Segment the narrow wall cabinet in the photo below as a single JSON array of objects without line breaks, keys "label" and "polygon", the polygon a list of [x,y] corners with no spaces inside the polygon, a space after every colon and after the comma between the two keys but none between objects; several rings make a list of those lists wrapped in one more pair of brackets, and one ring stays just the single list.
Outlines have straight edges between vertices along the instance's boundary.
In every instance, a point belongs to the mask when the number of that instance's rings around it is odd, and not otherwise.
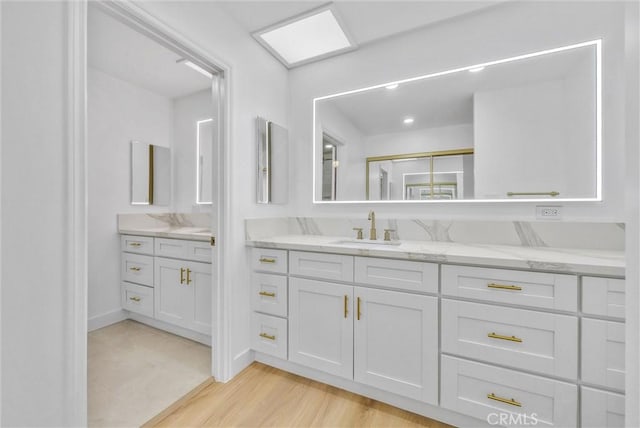
[{"label": "narrow wall cabinet", "polygon": [[198,241],[121,235],[122,287],[122,306],[125,310],[206,335],[211,335],[211,290],[212,274],[211,263],[202,262],[211,259],[211,248],[208,243]]},{"label": "narrow wall cabinet", "polygon": [[366,386],[388,394],[388,401],[397,405],[407,398],[416,400],[403,405],[412,410],[416,401],[477,419],[480,423],[502,423],[486,418],[508,414],[516,424],[568,427],[615,427],[624,425],[624,279],[488,267],[465,266],[295,250],[252,248],[252,348],[258,353],[270,355],[295,364],[293,372],[301,366],[317,371],[320,378],[335,377],[338,383],[351,382],[356,390]]}]

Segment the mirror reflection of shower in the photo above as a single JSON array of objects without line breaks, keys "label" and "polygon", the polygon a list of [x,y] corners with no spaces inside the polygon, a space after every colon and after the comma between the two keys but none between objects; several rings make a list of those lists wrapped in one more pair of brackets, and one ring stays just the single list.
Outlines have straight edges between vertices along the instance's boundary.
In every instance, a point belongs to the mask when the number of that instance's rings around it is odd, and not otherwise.
[{"label": "mirror reflection of shower", "polygon": [[336,139],[325,133],[323,133],[323,169],[322,196],[322,200],[336,200],[337,178],[337,171],[339,164],[337,156],[337,148],[339,143]]}]

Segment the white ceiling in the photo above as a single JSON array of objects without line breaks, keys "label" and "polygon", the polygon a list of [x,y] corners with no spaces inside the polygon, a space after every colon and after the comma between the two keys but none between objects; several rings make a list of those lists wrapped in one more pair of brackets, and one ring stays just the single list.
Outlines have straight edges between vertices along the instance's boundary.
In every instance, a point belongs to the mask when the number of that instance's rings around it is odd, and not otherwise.
[{"label": "white ceiling", "polygon": [[[333,2],[333,6],[353,39],[360,45],[405,32],[501,3],[507,0],[481,1],[459,1],[455,0],[441,1],[420,0],[408,1],[344,1],[338,0]],[[222,1],[218,2],[247,32],[251,33],[316,8],[327,3],[320,1]]]},{"label": "white ceiling", "polygon": [[88,65],[112,76],[166,97],[171,98],[179,97],[205,89],[211,86],[211,80],[181,63],[176,63],[181,57],[177,54],[113,18],[90,3],[88,10]]}]

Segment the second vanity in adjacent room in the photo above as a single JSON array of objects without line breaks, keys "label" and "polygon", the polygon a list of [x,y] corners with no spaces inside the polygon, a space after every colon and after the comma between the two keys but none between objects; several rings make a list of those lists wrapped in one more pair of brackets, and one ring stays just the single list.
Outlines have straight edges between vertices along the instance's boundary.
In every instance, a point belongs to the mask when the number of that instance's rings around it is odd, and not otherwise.
[{"label": "second vanity in adjacent room", "polygon": [[[412,237],[393,242],[344,239],[355,233],[350,229],[371,227],[367,220],[339,218],[279,218],[246,220],[251,274],[251,344],[259,361],[384,401],[438,419],[462,425],[478,424],[502,413],[531,418],[546,426],[622,426],[624,422],[624,228],[617,224],[554,224],[517,222],[451,222],[379,219],[380,226],[397,229],[399,237]],[[593,234],[592,248],[567,248],[579,230]],[[496,231],[489,241],[481,238],[486,227]],[[459,419],[460,415],[476,419]]]}]

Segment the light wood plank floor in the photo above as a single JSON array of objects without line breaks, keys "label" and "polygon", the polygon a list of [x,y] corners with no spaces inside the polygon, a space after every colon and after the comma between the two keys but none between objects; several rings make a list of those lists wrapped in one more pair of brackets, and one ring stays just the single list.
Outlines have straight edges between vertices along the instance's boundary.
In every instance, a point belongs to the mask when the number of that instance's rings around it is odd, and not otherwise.
[{"label": "light wood plank floor", "polygon": [[259,363],[254,363],[231,381],[225,384],[209,380],[204,383],[145,424],[144,427],[352,427],[425,427],[444,428],[448,425],[327,385],[285,372]]}]

